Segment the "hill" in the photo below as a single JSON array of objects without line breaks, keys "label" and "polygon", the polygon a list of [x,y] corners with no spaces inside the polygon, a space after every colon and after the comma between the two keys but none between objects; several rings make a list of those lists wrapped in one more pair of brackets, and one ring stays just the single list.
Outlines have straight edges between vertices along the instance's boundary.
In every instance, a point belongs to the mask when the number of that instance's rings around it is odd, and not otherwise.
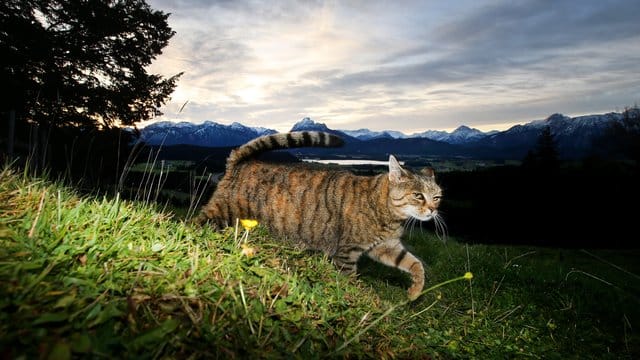
[{"label": "hill", "polygon": [[[405,239],[407,246],[427,263],[430,289],[414,303],[406,303],[407,279],[403,273],[363,260],[359,278],[343,276],[320,254],[302,252],[282,246],[262,228],[247,230],[245,252],[239,244],[245,235],[243,229],[218,231],[192,226],[170,214],[142,204],[104,197],[81,197],[55,183],[29,178],[6,168],[0,174],[0,294],[0,349],[7,358],[131,357],[136,358],[269,357],[318,357],[483,358],[538,357],[561,358],[633,358],[640,355],[638,330],[640,278],[638,251],[568,250],[521,247],[469,245],[441,241],[414,228]],[[470,282],[460,276],[469,270],[475,275]]]}]

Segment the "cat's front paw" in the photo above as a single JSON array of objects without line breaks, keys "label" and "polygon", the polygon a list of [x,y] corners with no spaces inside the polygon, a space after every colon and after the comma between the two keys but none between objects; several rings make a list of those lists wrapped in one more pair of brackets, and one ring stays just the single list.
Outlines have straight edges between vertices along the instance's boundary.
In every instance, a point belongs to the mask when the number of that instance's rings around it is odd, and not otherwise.
[{"label": "cat's front paw", "polygon": [[414,301],[415,300],[420,296],[423,289],[424,284],[423,282],[421,283],[414,283],[408,290],[408,297],[410,301]]},{"label": "cat's front paw", "polygon": [[425,281],[425,275],[423,266],[421,262],[417,259],[409,269],[411,275],[412,281],[412,286],[408,290],[408,296],[410,301],[416,300],[422,293]]}]

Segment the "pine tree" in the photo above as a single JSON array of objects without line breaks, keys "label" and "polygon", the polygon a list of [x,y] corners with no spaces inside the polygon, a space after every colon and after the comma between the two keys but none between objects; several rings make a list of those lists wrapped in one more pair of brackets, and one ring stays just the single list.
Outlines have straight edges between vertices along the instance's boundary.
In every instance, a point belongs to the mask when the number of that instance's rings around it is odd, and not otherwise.
[{"label": "pine tree", "polygon": [[523,160],[523,166],[533,168],[549,170],[557,168],[559,164],[559,158],[556,141],[549,126],[546,126],[539,135],[534,149],[529,151]]},{"label": "pine tree", "polygon": [[537,142],[536,151],[538,161],[541,167],[549,169],[558,167],[559,159],[556,142],[549,126],[548,126],[543,129],[540,135]]}]

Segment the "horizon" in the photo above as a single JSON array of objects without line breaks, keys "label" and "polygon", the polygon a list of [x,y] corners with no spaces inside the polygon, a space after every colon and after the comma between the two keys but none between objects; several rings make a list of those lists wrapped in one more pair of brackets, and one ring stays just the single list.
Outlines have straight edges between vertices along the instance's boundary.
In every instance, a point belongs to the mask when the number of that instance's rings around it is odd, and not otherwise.
[{"label": "horizon", "polygon": [[[378,131],[397,131],[407,135],[424,132],[430,130],[451,132],[462,126],[467,126],[484,132],[497,131],[504,131],[516,125],[522,125],[534,121],[543,120],[545,119],[535,119],[518,122],[510,122],[491,124],[485,124],[478,127],[463,123],[453,127],[441,129],[426,128],[421,130],[397,130],[393,128],[388,128],[376,130],[367,128],[340,128],[332,126],[329,122],[320,121],[308,116],[306,116],[298,120],[293,121],[289,127],[277,129],[264,125],[250,125],[241,121],[224,122],[211,119],[198,120],[194,121],[189,121],[181,119],[155,119],[138,123],[135,125],[140,129],[159,122],[186,123],[190,123],[196,125],[200,125],[207,122],[211,122],[223,125],[229,126],[235,123],[239,123],[245,126],[254,127],[261,127],[275,130],[281,133],[289,132],[294,125],[306,118],[308,118],[317,123],[322,123],[331,129],[353,131],[361,130]],[[573,118],[574,116],[567,115]]]},{"label": "horizon", "polygon": [[[503,123],[498,125],[506,125],[502,128],[498,128],[492,127],[492,124],[488,124],[486,129],[481,128],[465,124],[460,124],[454,127],[445,129],[428,129],[413,131],[404,131],[391,128],[376,130],[365,128],[352,129],[335,127],[330,124],[308,117],[304,117],[294,122],[284,130],[277,129],[266,126],[256,126],[247,124],[240,121],[235,121],[241,125],[254,128],[260,127],[276,131],[280,133],[290,132],[293,126],[307,118],[316,123],[322,123],[332,130],[347,131],[351,131],[366,130],[374,132],[394,131],[399,132],[409,136],[428,131],[443,131],[450,133],[463,126],[478,130],[487,133],[494,131],[505,131],[516,125],[523,125],[537,121],[543,121],[554,114],[559,114],[573,118],[586,116],[603,115],[610,113],[622,113],[622,110],[617,110],[600,113],[581,114],[575,115],[571,114],[551,113],[546,117],[538,119],[533,119],[520,122]],[[229,126],[234,123],[225,123],[209,119],[198,121],[172,120],[163,119],[161,120],[153,120],[145,122],[142,126],[138,126],[140,129],[159,122],[184,123],[189,123],[195,125],[201,125],[208,122],[215,123],[221,125]],[[140,123],[136,125],[142,125]]]},{"label": "horizon", "polygon": [[632,77],[640,60],[640,24],[634,16],[640,12],[640,3],[624,1],[569,0],[560,2],[461,1],[454,4],[408,1],[400,4],[379,2],[362,3],[321,1],[316,3],[289,1],[221,2],[149,0],[153,9],[171,13],[169,24],[177,32],[163,52],[149,67],[150,71],[166,76],[184,71],[171,100],[161,108],[165,115],[151,121],[182,121],[201,123],[208,119],[223,124],[235,122],[285,131],[298,119],[309,117],[330,127],[344,129],[396,130],[405,133],[439,130],[451,131],[461,124],[484,131],[504,129],[559,113],[575,116],[609,112],[636,104],[640,99],[640,78]]}]

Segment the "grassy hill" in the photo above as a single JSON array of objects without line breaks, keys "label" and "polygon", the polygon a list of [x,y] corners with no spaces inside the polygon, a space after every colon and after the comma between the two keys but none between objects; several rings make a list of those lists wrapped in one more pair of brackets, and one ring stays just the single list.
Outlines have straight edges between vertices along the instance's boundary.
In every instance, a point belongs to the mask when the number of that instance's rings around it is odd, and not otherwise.
[{"label": "grassy hill", "polygon": [[[393,358],[502,358],[523,356],[537,358],[634,358],[640,355],[638,328],[640,321],[640,251],[574,250],[461,244],[449,239],[446,243],[416,228],[406,238],[407,246],[427,263],[428,284],[437,286],[412,303],[405,302],[409,279],[401,272],[364,260],[358,278],[340,275],[323,255],[282,247],[260,226],[247,232],[242,227],[219,232],[187,224],[171,214],[118,198],[80,197],[65,187],[5,170],[0,173],[0,352],[3,358],[36,358],[67,359],[73,357],[187,358],[221,357],[314,358],[323,356]],[[468,270],[475,275],[471,281],[460,278]]]}]

